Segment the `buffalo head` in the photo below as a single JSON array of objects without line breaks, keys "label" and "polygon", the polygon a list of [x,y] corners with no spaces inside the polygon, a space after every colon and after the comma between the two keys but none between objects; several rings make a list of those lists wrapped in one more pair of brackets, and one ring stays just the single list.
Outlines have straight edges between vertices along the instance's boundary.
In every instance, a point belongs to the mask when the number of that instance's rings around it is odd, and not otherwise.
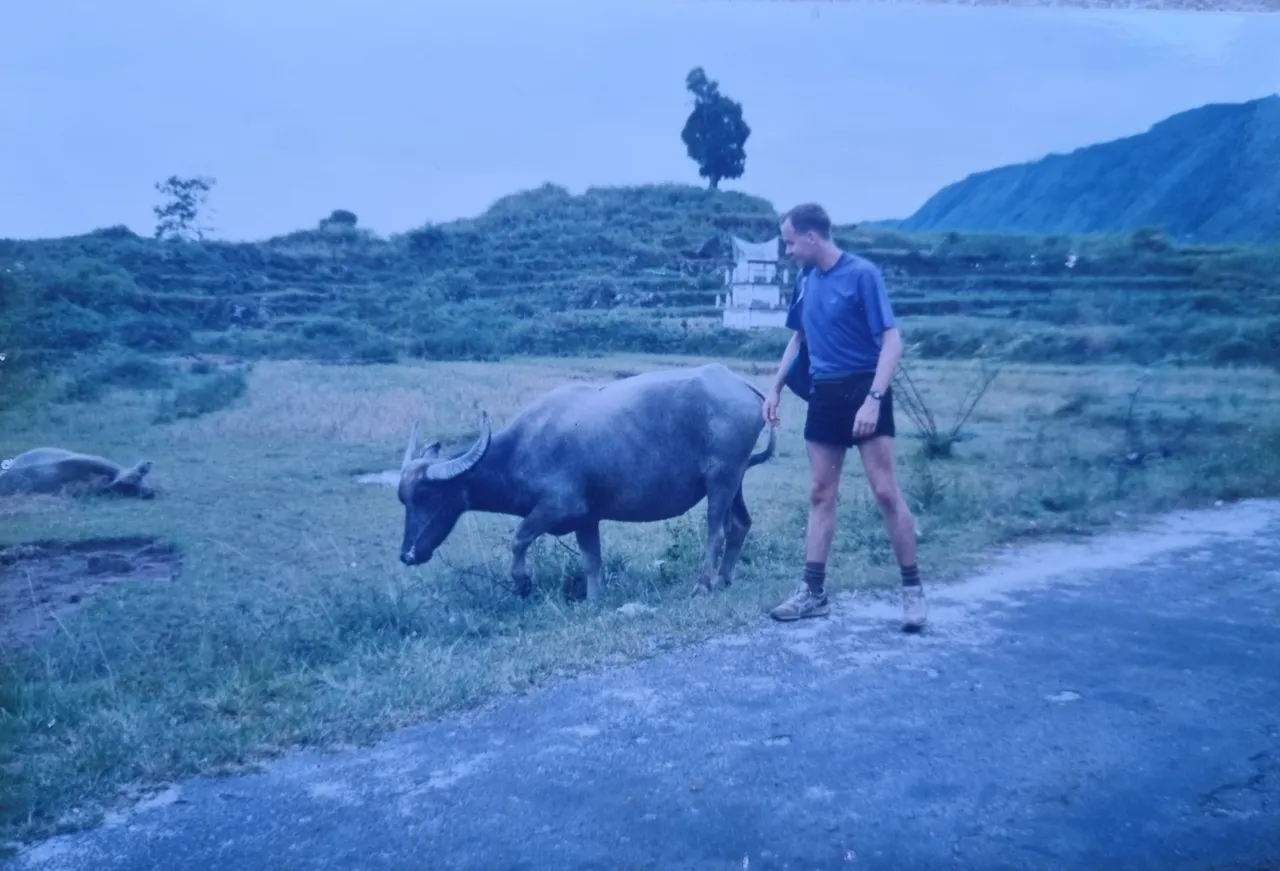
[{"label": "buffalo head", "polygon": [[464,452],[454,457],[444,458],[440,457],[441,443],[435,442],[417,449],[418,427],[414,423],[402,461],[401,477],[398,489],[398,498],[405,508],[405,522],[400,558],[405,565],[413,566],[425,563],[448,536],[459,518],[467,508],[466,475],[485,455],[491,439],[491,429],[488,415],[482,412],[481,431],[476,441]]},{"label": "buffalo head", "polygon": [[151,472],[153,465],[151,461],[145,460],[130,467],[122,469],[106,487],[107,491],[119,495],[144,499],[151,499],[155,497],[155,492],[145,481],[146,476]]}]

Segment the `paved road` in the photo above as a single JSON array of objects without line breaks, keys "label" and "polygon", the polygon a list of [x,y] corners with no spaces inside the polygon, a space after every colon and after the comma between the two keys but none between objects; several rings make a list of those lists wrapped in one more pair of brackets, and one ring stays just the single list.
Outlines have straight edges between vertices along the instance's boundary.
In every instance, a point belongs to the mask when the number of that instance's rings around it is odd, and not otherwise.
[{"label": "paved road", "polygon": [[1280,505],[1245,503],[1174,518],[1154,532],[1020,550],[983,576],[933,591],[932,627],[919,637],[898,633],[896,604],[870,595],[841,596],[832,619],[784,626],[766,620],[745,634],[508,700],[475,715],[433,722],[398,733],[376,748],[289,757],[255,776],[187,782],[105,828],[44,842],[12,863],[23,869],[588,869],[1184,869],[1280,867]]}]

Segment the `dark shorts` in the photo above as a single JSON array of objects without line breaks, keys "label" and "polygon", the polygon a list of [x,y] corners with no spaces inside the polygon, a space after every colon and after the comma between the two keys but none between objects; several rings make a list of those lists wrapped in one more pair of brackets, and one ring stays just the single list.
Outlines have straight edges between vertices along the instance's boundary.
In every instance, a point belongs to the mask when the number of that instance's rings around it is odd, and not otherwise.
[{"label": "dark shorts", "polygon": [[808,400],[808,408],[803,435],[806,441],[851,448],[860,443],[879,436],[894,437],[896,433],[893,406],[893,388],[886,389],[880,404],[878,420],[875,430],[867,436],[855,438],[853,434],[854,419],[866,398],[874,379],[874,373],[864,373],[833,381],[814,380]]}]

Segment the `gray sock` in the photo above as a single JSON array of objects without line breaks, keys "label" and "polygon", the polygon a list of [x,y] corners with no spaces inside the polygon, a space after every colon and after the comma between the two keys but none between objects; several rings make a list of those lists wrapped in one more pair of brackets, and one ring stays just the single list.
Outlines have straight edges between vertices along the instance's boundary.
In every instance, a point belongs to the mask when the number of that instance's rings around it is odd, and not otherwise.
[{"label": "gray sock", "polygon": [[825,563],[821,562],[806,562],[804,568],[804,580],[813,595],[821,596],[825,591]]},{"label": "gray sock", "polygon": [[901,576],[901,582],[904,587],[911,586],[920,586],[921,582],[918,565],[914,564],[909,566],[900,566]]}]

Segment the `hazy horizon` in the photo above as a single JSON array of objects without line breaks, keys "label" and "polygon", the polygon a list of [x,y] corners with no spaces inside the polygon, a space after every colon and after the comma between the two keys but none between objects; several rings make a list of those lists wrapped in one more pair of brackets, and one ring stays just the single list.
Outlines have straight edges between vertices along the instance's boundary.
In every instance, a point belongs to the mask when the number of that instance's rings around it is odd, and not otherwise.
[{"label": "hazy horizon", "polygon": [[1243,102],[1280,91],[1280,17],[1259,14],[1139,12],[709,0],[567,0],[538,7],[501,0],[449,5],[390,0],[374,8],[343,0],[317,4],[280,0],[269,7],[229,0],[214,10],[176,7],[140,0],[124,8],[98,6],[86,0],[53,0],[9,12],[9,42],[0,61],[0,238],[34,238],[78,234],[119,223],[150,236],[158,181],[172,174],[217,177],[210,199],[213,239],[258,239],[312,226],[336,208],[352,210],[362,225],[384,235],[480,213],[498,198],[550,182],[578,193],[588,187],[672,182],[705,186],[678,136],[693,101],[683,86],[686,73],[699,64],[727,95],[742,102],[749,127],[746,174],[720,186],[765,197],[781,208],[802,200],[821,200],[839,223],[907,217],[937,190],[972,173],[1139,133],[1168,116],[1209,102]]}]

